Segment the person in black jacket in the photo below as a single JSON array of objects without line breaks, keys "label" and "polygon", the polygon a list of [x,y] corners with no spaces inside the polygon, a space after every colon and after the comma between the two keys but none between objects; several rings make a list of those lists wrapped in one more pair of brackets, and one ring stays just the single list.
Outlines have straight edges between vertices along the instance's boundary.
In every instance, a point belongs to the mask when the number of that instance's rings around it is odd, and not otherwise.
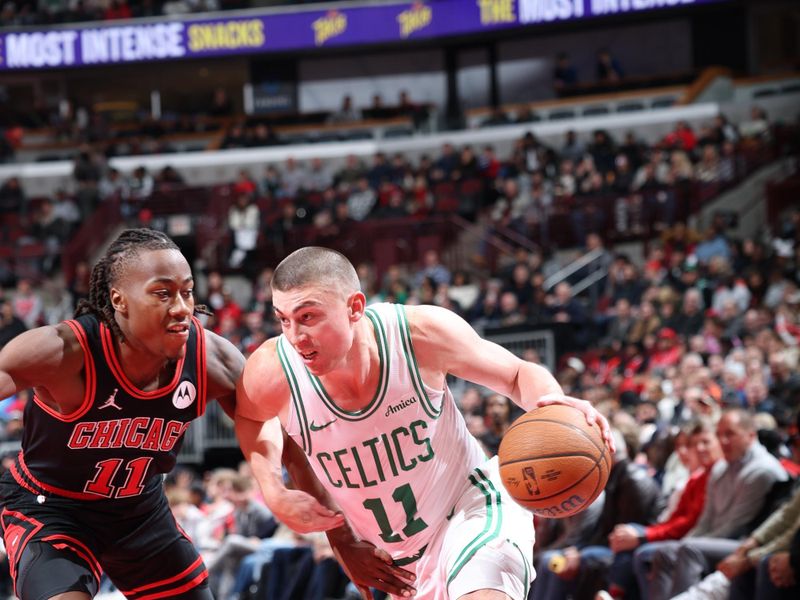
[{"label": "person in black jacket", "polygon": [[641,467],[632,462],[629,456],[634,456],[636,448],[627,446],[635,443],[632,437],[623,441],[622,433],[613,429],[617,451],[605,490],[605,500],[602,510],[592,533],[583,545],[566,548],[562,551],[564,563],[555,571],[540,569],[537,575],[535,594],[536,600],[556,600],[572,596],[578,598],[591,598],[602,586],[605,572],[613,559],[613,553],[608,546],[608,536],[617,524],[635,522],[649,524],[654,523],[662,507],[659,486]]}]

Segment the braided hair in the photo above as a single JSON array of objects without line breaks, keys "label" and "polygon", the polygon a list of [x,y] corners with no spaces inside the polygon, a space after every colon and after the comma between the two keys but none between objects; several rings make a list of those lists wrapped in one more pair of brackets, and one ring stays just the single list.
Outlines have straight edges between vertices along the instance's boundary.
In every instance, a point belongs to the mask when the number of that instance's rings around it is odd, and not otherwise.
[{"label": "braided hair", "polygon": [[[104,256],[96,263],[91,272],[88,298],[80,300],[75,312],[75,318],[88,314],[92,314],[105,324],[120,341],[124,341],[124,335],[114,316],[114,309],[111,303],[110,294],[111,286],[117,279],[126,263],[143,251],[168,250],[180,250],[173,240],[163,233],[152,229],[141,228],[124,230],[109,247]],[[205,305],[196,305],[194,309],[196,313],[211,314]]]}]

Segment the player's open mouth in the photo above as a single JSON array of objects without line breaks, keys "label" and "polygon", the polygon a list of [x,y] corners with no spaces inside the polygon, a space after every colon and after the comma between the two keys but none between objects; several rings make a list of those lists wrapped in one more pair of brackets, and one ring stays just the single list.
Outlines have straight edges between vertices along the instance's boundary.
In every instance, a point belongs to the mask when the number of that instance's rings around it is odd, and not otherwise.
[{"label": "player's open mouth", "polygon": [[306,361],[308,362],[313,361],[313,359],[317,356],[317,352],[315,351],[311,351],[313,352],[304,353],[300,353],[302,358]]},{"label": "player's open mouth", "polygon": [[184,337],[188,337],[189,331],[189,324],[179,324],[177,325],[173,325],[167,328],[168,333],[179,336]]}]

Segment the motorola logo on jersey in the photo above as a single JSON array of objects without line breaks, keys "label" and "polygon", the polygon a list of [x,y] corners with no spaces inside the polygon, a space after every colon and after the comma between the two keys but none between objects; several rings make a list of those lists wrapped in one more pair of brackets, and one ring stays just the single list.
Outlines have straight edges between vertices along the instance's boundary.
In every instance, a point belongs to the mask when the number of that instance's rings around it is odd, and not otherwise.
[{"label": "motorola logo on jersey", "polygon": [[189,381],[182,381],[173,394],[172,402],[175,407],[179,409],[183,409],[189,407],[195,400],[197,393],[196,389],[193,383]]}]

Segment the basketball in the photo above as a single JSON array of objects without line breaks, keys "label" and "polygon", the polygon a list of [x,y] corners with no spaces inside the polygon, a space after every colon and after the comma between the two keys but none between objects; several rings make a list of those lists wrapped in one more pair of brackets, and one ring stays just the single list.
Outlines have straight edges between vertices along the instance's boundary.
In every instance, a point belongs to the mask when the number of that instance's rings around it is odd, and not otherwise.
[{"label": "basketball", "polygon": [[589,425],[584,414],[575,407],[564,405],[547,405],[520,416],[508,429],[500,445],[498,453],[500,476],[505,487],[516,502],[540,516],[552,518],[562,518],[576,514],[591,504],[605,487],[609,476],[612,460],[598,424]]}]

